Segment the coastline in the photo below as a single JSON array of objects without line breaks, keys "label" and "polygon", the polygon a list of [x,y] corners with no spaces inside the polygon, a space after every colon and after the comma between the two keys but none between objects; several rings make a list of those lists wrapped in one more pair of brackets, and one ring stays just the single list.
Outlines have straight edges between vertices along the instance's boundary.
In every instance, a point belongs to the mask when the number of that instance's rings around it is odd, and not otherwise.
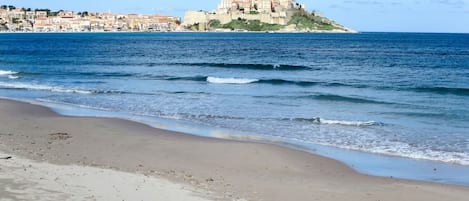
[{"label": "coastline", "polygon": [[288,34],[342,34],[359,34],[363,32],[353,30],[351,31],[340,31],[342,30],[334,31],[323,30],[307,31],[194,31],[188,30],[186,31],[106,31],[84,32],[34,32],[16,31],[10,32],[0,31],[0,34],[48,34],[46,33],[53,34],[76,34],[74,33],[90,34],[97,33],[95,34],[118,33],[265,33]]},{"label": "coastline", "polygon": [[158,129],[170,131],[203,137],[231,140],[235,140],[251,142],[266,143],[306,152],[339,161],[345,164],[349,167],[362,174],[381,177],[391,177],[400,179],[456,185],[469,186],[469,169],[465,165],[450,163],[434,160],[410,158],[406,157],[370,152],[366,152],[350,149],[318,144],[307,143],[296,140],[291,140],[283,138],[271,138],[250,133],[239,132],[235,130],[211,127],[189,122],[144,115],[125,113],[106,110],[79,105],[70,104],[39,99],[40,100],[15,99],[4,97],[3,98],[46,107],[61,115],[71,117],[94,117],[115,118],[127,120],[143,124]]},{"label": "coastline", "polygon": [[208,138],[157,129],[138,123],[120,119],[85,117],[72,117],[62,116],[44,107],[16,101],[0,99],[1,151],[30,159],[61,165],[70,165],[93,166],[133,173],[146,174],[193,186],[198,189],[214,192],[218,196],[217,200],[312,200],[316,199],[323,200],[394,200],[398,198],[404,200],[465,200],[469,194],[469,187],[368,176],[360,174],[340,162],[301,151],[264,143]]}]

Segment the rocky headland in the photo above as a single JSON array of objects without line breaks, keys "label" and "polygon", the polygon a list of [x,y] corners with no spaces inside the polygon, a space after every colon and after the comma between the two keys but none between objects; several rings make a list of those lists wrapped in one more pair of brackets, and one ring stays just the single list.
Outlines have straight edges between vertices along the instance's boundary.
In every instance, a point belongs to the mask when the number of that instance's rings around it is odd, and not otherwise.
[{"label": "rocky headland", "polygon": [[322,32],[345,33],[356,33],[356,31],[339,24],[323,16],[317,12],[308,12],[305,5],[297,3],[295,0],[222,0],[217,9],[211,12],[205,11],[186,11],[183,25],[189,30],[196,31],[217,31],[222,32],[227,31],[234,31],[243,32],[247,31],[262,32]]}]

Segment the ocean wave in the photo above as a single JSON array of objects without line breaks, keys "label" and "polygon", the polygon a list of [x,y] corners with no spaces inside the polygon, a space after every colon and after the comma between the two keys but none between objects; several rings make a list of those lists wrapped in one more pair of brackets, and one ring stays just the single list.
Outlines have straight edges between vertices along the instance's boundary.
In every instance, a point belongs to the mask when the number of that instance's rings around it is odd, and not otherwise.
[{"label": "ocean wave", "polygon": [[442,118],[453,118],[458,115],[453,114],[441,113],[422,112],[383,112],[379,114],[390,115],[396,115],[405,116],[416,117],[435,118],[441,119]]},{"label": "ocean wave", "polygon": [[75,81],[72,83],[77,84],[105,84],[108,82],[102,81],[88,81],[84,80],[86,81]]},{"label": "ocean wave", "polygon": [[[236,78],[224,78],[209,76],[193,76],[183,77],[161,76],[142,76],[151,79],[158,79],[170,81],[178,81],[180,80],[201,82],[220,83],[229,82],[229,84],[249,84],[254,83],[259,84],[282,85],[294,85],[304,87],[314,86],[331,87],[339,87],[362,88],[373,88],[381,90],[390,90],[422,92],[444,94],[449,94],[466,96],[469,95],[469,88],[460,88],[438,87],[418,87],[414,88],[396,87],[386,87],[374,86],[359,84],[351,84],[336,82],[324,82],[300,80],[293,80],[273,78],[274,79]],[[351,97],[332,95],[318,95],[310,96],[308,97],[320,100],[342,101],[360,103],[366,103],[389,104],[389,103],[380,101],[370,100],[365,98]],[[242,83],[238,83],[239,80]]]},{"label": "ocean wave", "polygon": [[67,61],[63,61],[53,60],[55,61],[48,61],[58,65],[62,64],[71,65],[86,65],[109,66],[140,66],[153,67],[176,66],[182,66],[205,67],[225,68],[238,69],[264,70],[283,70],[287,71],[302,70],[322,70],[322,67],[309,66],[305,65],[284,64],[248,63],[228,63],[218,62],[214,63],[208,62],[144,62],[122,61],[82,61],[78,63],[71,63]]},{"label": "ocean wave", "polygon": [[243,117],[229,116],[224,115],[208,114],[183,114],[184,116],[192,119],[195,118],[200,119],[198,118],[213,119],[221,119],[238,120],[243,120],[247,118]]},{"label": "ocean wave", "polygon": [[256,82],[259,83],[269,84],[276,85],[290,85],[307,86],[312,86],[322,84],[318,82],[306,81],[295,81],[280,79],[262,79]]},{"label": "ocean wave", "polygon": [[[257,79],[249,78],[249,80],[253,81],[249,83],[269,84],[274,85],[287,85],[308,86],[317,86],[315,85],[326,86],[336,87],[343,86],[353,86],[351,85],[350,85],[339,83],[320,82],[308,81],[298,81],[282,79]],[[145,75],[147,76],[142,76],[151,79],[155,79],[171,81],[177,81],[181,80],[188,81],[196,81],[203,82],[207,81],[208,78],[214,78],[216,77],[208,76],[193,76],[183,77],[161,76],[157,76]],[[247,78],[238,78],[241,79],[247,79]]]},{"label": "ocean wave", "polygon": [[[110,77],[132,77],[137,75],[137,74],[121,72],[72,72],[69,71],[65,72],[48,72],[47,75],[58,75],[77,76],[83,76]],[[40,75],[45,73],[20,73],[22,74],[35,75]]]},{"label": "ocean wave", "polygon": [[18,74],[18,72],[7,70],[9,71],[1,70],[0,71],[0,76],[6,76]]},{"label": "ocean wave", "polygon": [[5,89],[29,90],[46,91],[64,93],[68,93],[87,94],[85,95],[94,94],[124,94],[145,95],[154,95],[153,93],[135,92],[124,91],[114,90],[93,90],[73,89],[65,88],[57,86],[53,86],[36,84],[16,83],[10,83],[0,82],[0,88]]},{"label": "ocean wave", "polygon": [[153,93],[137,92],[122,91],[114,90],[92,90],[94,91],[90,91],[94,94],[124,94],[141,95],[146,95],[144,96],[151,95],[156,95]]},{"label": "ocean wave", "polygon": [[339,141],[329,140],[318,142],[314,142],[317,144],[351,150],[361,151],[366,152],[391,156],[403,157],[411,159],[424,160],[435,161],[453,164],[465,165],[469,165],[469,154],[464,152],[450,151],[438,149],[434,149],[426,147],[414,147],[416,146],[405,142],[397,141],[387,141],[366,139],[358,138],[361,140],[367,142],[366,144],[360,143],[353,143],[347,140],[343,141]]},{"label": "ocean wave", "polygon": [[117,72],[79,72],[75,74],[87,76],[109,77],[131,77],[136,75],[131,73]]},{"label": "ocean wave", "polygon": [[45,75],[43,74],[50,75],[57,75],[78,76],[87,76],[106,77],[131,77],[136,76],[138,75],[133,73],[117,72],[75,72],[71,71],[63,72],[22,72],[8,71],[0,70],[0,76],[7,76],[11,75],[20,76],[26,76]]},{"label": "ocean wave", "polygon": [[13,75],[8,75],[8,78],[11,79],[18,79],[21,77]]},{"label": "ocean wave", "polygon": [[329,82],[321,84],[324,86],[333,87],[345,87],[362,88],[367,88],[372,87],[372,86],[360,84],[348,84],[336,82]]},{"label": "ocean wave", "polygon": [[21,77],[18,75],[22,75],[23,74],[15,71],[7,70],[0,70],[0,77],[6,77],[10,79],[18,79]]},{"label": "ocean wave", "polygon": [[371,86],[349,84],[334,82],[322,82],[312,81],[296,80],[276,79],[262,79],[257,82],[258,83],[270,84],[275,85],[288,85],[307,86],[315,86],[334,87],[343,87],[362,88],[366,88]]},{"label": "ocean wave", "polygon": [[176,65],[187,66],[208,67],[229,68],[247,69],[260,70],[284,70],[288,71],[297,70],[321,70],[318,68],[298,65],[278,64],[246,64],[224,63],[169,63],[167,64],[152,64],[149,66],[164,65]]},{"label": "ocean wave", "polygon": [[207,77],[206,81],[210,83],[221,84],[246,84],[253,83],[258,81],[260,81],[256,79],[238,78],[225,78],[211,77]]},{"label": "ocean wave", "polygon": [[310,119],[304,118],[297,118],[294,120],[301,121],[306,121],[311,122],[317,124],[334,125],[347,126],[362,127],[377,126],[381,126],[385,124],[379,122],[373,121],[355,121],[337,120],[333,120],[325,119],[318,117],[314,117],[316,118],[308,118]]},{"label": "ocean wave", "polygon": [[463,88],[453,87],[455,88],[449,87],[418,87],[410,89],[417,92],[425,92],[441,94],[449,94],[458,95],[462,95],[466,96],[469,95],[469,88]]},{"label": "ocean wave", "polygon": [[158,78],[170,81],[184,80],[187,81],[196,81],[203,82],[207,81],[208,76],[200,76],[184,77],[173,77],[165,76],[161,76]]},{"label": "ocean wave", "polygon": [[353,97],[337,95],[329,94],[319,94],[315,95],[301,96],[304,98],[310,98],[318,100],[333,101],[347,102],[352,103],[371,104],[393,104],[388,102],[373,100],[369,99],[360,97]]},{"label": "ocean wave", "polygon": [[41,85],[36,84],[16,83],[10,83],[0,82],[0,88],[9,89],[15,89],[32,90],[47,91],[63,93],[70,93],[89,94],[93,94],[93,91],[84,90],[76,89],[69,89],[55,86]]}]

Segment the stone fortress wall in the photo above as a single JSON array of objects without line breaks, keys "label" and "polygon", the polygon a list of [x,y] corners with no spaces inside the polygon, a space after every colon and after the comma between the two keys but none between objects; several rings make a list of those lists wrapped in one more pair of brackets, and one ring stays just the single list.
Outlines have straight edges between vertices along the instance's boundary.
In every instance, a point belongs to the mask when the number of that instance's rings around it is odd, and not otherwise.
[{"label": "stone fortress wall", "polygon": [[305,6],[299,4],[294,0],[222,0],[217,9],[211,12],[203,11],[187,11],[184,20],[184,25],[189,25],[198,24],[203,28],[212,20],[218,20],[223,24],[229,23],[233,20],[241,19],[252,20],[259,20],[264,23],[286,25],[293,15],[300,9],[305,9]]}]

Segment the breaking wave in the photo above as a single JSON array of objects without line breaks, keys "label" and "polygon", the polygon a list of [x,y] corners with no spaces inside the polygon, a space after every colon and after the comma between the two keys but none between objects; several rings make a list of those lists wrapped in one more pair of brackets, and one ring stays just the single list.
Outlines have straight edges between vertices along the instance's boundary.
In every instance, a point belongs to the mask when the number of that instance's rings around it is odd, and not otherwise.
[{"label": "breaking wave", "polygon": [[302,121],[306,121],[311,122],[317,124],[331,125],[350,126],[360,127],[379,126],[383,126],[384,124],[380,122],[372,121],[355,121],[337,120],[333,120],[325,119],[318,117],[314,117],[316,118],[311,118],[307,119],[303,118],[298,118],[294,120]]},{"label": "breaking wave", "polygon": [[[353,85],[351,85],[340,83],[333,82],[333,83],[326,82],[304,81],[297,81],[281,79],[262,79],[242,78],[238,78],[241,79],[247,79],[252,80],[254,81],[249,83],[253,83],[265,84],[276,85],[286,85],[309,86],[315,86],[319,85],[321,86],[340,87],[344,87],[346,86],[353,87]],[[203,82],[207,81],[208,78],[215,78],[217,77],[209,76],[193,76],[183,77],[163,76],[143,76],[147,78],[171,81],[177,81],[181,80],[186,81],[196,81]]]},{"label": "breaking wave", "polygon": [[54,86],[41,85],[35,84],[15,83],[10,83],[0,82],[0,88],[7,89],[15,89],[32,90],[47,91],[63,93],[70,93],[89,94],[93,94],[94,92],[92,91],[76,89],[70,89]]},{"label": "breaking wave", "polygon": [[18,79],[21,77],[13,75],[8,75],[8,78],[11,79]]},{"label": "breaking wave", "polygon": [[206,81],[210,83],[221,84],[246,84],[253,83],[258,81],[260,80],[255,79],[237,78],[225,78],[211,77],[207,77]]},{"label": "breaking wave", "polygon": [[10,71],[8,70],[9,71],[2,70],[0,70],[0,76],[5,76],[17,74],[19,73],[14,71]]},{"label": "breaking wave", "polygon": [[19,73],[18,72],[12,71],[10,71],[0,70],[0,77],[8,77],[10,79],[17,79],[20,77],[16,75]]},{"label": "breaking wave", "polygon": [[154,95],[153,93],[135,92],[124,91],[112,90],[89,90],[79,89],[67,88],[56,86],[42,85],[38,84],[16,83],[12,83],[0,82],[0,89],[7,89],[26,90],[47,91],[53,92],[64,93],[72,93],[89,95],[92,94],[125,94],[146,95]]}]

